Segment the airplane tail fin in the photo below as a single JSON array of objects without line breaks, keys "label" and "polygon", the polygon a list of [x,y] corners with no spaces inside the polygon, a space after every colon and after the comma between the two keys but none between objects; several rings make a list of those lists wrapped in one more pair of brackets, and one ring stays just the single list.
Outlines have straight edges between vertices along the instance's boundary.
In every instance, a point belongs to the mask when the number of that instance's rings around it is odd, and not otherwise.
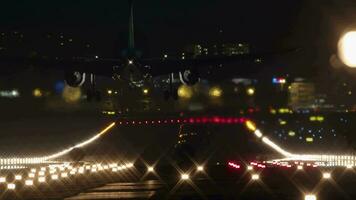
[{"label": "airplane tail fin", "polygon": [[128,35],[128,48],[130,52],[133,52],[135,47],[134,34],[134,12],[134,0],[129,0],[129,22],[128,26],[129,30]]}]

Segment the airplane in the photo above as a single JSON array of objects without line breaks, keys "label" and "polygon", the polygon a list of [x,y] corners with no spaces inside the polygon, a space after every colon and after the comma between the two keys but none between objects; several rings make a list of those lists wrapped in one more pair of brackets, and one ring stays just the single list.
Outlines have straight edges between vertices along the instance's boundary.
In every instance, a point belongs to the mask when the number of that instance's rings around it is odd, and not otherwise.
[{"label": "airplane", "polygon": [[[272,56],[276,53],[250,54],[243,55],[199,57],[191,58],[170,58],[166,57],[156,58],[141,58],[139,51],[135,48],[134,27],[134,0],[129,0],[128,46],[123,57],[119,59],[115,58],[83,57],[75,57],[67,59],[57,58],[53,59],[41,57],[23,58],[0,57],[0,64],[9,66],[13,66],[21,64],[39,67],[44,67],[58,69],[64,71],[64,79],[67,85],[74,87],[82,87],[88,80],[91,86],[87,93],[88,100],[96,99],[100,101],[100,92],[96,90],[96,76],[110,77],[116,80],[120,80],[129,83],[134,83],[138,81],[148,81],[153,77],[164,75],[168,75],[170,82],[170,90],[164,93],[167,98],[171,97],[177,99],[177,89],[172,86],[173,73],[178,74],[181,83],[187,85],[192,86],[199,82],[201,75],[201,71],[214,70],[224,64],[233,63],[237,63],[244,64],[244,70],[237,70],[235,65],[231,70],[241,76],[246,77],[250,76],[261,70],[261,66],[253,67],[246,67],[246,63],[252,62],[257,58],[263,58]],[[292,52],[296,51],[293,48]]]}]

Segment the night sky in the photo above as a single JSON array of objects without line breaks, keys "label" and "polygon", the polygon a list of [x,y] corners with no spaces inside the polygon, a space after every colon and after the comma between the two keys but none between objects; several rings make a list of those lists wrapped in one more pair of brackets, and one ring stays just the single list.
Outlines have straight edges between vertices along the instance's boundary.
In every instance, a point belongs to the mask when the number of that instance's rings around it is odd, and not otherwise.
[{"label": "night sky", "polygon": [[[304,52],[303,58],[290,61],[295,67],[304,68],[314,67],[322,72],[316,74],[326,73],[325,77],[332,72],[325,70],[330,68],[329,60],[332,55],[336,53],[336,44],[341,33],[355,24],[354,17],[356,2],[352,0],[276,0],[272,1],[250,0],[221,0],[217,1],[199,0],[188,0],[172,1],[158,0],[150,1],[136,0],[135,7],[136,45],[143,51],[145,56],[160,56],[164,53],[176,53],[182,50],[187,44],[198,43],[245,42],[251,44],[254,52],[264,52],[274,49],[302,48]],[[109,57],[120,57],[119,49],[125,49],[127,44],[126,39],[127,30],[128,6],[127,1],[108,0],[104,1],[93,0],[63,1],[17,1],[4,2],[0,9],[0,30],[18,30],[28,32],[33,34],[51,32],[78,35],[88,41],[95,41],[103,55]]]},{"label": "night sky", "polygon": [[[152,51],[156,51],[168,48],[174,48],[178,45],[196,42],[213,42],[223,38],[227,41],[244,41],[258,45],[262,43],[272,43],[292,36],[301,11],[305,6],[305,2],[294,0],[286,1],[282,0],[268,1],[253,0],[247,1],[234,1],[226,0],[214,1],[200,0],[190,1],[186,0],[176,1],[136,1],[135,8],[135,20],[138,36],[145,38],[148,42]],[[113,37],[113,33],[126,32],[128,9],[127,1],[116,1],[112,0],[102,1],[84,0],[76,1],[39,1],[13,1],[4,3],[0,10],[0,22],[3,27],[32,30],[32,31],[45,30],[73,31],[78,32],[82,31],[84,35],[96,36],[96,39]]]}]

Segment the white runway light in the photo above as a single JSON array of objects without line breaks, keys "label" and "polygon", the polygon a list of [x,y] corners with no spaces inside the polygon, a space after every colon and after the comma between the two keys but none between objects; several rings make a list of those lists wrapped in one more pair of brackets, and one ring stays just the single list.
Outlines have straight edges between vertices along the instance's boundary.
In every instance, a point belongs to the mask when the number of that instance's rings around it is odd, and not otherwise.
[{"label": "white runway light", "polygon": [[16,175],[15,178],[15,180],[22,180],[22,176],[20,175]]},{"label": "white runway light", "polygon": [[316,195],[311,194],[307,194],[307,196],[306,194],[304,200],[317,200],[317,199]]},{"label": "white runway light", "polygon": [[257,174],[253,174],[251,177],[252,180],[259,180],[260,178],[261,177]]},{"label": "white runway light", "polygon": [[51,176],[52,180],[58,180],[59,176],[56,174],[54,174]]},{"label": "white runway light", "polygon": [[14,183],[11,183],[7,184],[7,189],[11,190],[15,190],[16,189],[16,185]]},{"label": "white runway light", "polygon": [[182,180],[188,180],[189,178],[189,174],[182,174],[181,177]]},{"label": "white runway light", "polygon": [[197,171],[204,171],[204,167],[202,166],[197,166]]},{"label": "white runway light", "polygon": [[26,180],[25,183],[26,186],[32,186],[33,184],[33,180]]},{"label": "white runway light", "polygon": [[46,182],[46,178],[44,177],[39,177],[38,180],[38,182],[42,183]]},{"label": "white runway light", "polygon": [[323,178],[326,179],[330,179],[331,177],[331,173],[326,173],[328,172],[324,173],[323,174]]},{"label": "white runway light", "polygon": [[154,168],[152,167],[148,167],[148,172],[154,172]]}]

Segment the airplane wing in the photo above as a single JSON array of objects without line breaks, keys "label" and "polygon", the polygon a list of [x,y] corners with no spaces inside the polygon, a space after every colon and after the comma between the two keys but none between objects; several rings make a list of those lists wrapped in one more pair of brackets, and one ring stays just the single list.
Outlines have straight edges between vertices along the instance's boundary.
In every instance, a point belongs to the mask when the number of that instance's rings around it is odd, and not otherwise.
[{"label": "airplane wing", "polygon": [[172,58],[167,58],[145,59],[141,60],[141,64],[146,66],[150,66],[152,75],[160,75],[188,70],[201,70],[219,68],[224,68],[224,70],[235,70],[242,66],[249,66],[249,68],[243,70],[247,73],[252,73],[261,68],[260,62],[265,62],[275,57],[282,55],[293,53],[299,51],[298,49],[285,50],[287,51],[265,53],[225,56],[214,56],[208,57],[204,56],[193,58],[178,59]]},{"label": "airplane wing", "polygon": [[0,66],[3,68],[24,68],[33,67],[45,70],[52,69],[56,69],[62,71],[66,71],[70,72],[75,71],[88,73],[92,73],[97,75],[110,77],[113,75],[113,71],[115,67],[119,67],[122,65],[122,61],[118,59],[108,59],[86,58],[82,57],[66,58],[59,58],[37,57],[30,58],[24,57],[0,57]]},{"label": "airplane wing", "polygon": [[[238,69],[237,67],[245,66],[243,71],[247,74],[255,73],[262,67],[257,63],[260,61],[266,62],[265,61],[277,55],[283,55],[283,54],[296,52],[298,50],[295,49],[286,51],[274,53],[248,54],[244,55],[220,56],[204,56],[193,58],[178,59],[172,58],[137,59],[134,63],[137,63],[143,71],[149,73],[153,76],[156,76],[179,72],[186,70],[204,70],[209,68],[213,70],[214,68],[223,66],[223,70],[234,72]],[[0,57],[0,65],[3,68],[10,68],[27,67],[31,66],[44,69],[54,69],[71,72],[76,71],[86,73],[92,73],[101,76],[112,77],[114,73],[118,73],[127,66],[127,62],[119,59],[86,58],[82,57],[66,58],[68,59],[58,58],[36,57],[32,58],[18,57]]]}]

